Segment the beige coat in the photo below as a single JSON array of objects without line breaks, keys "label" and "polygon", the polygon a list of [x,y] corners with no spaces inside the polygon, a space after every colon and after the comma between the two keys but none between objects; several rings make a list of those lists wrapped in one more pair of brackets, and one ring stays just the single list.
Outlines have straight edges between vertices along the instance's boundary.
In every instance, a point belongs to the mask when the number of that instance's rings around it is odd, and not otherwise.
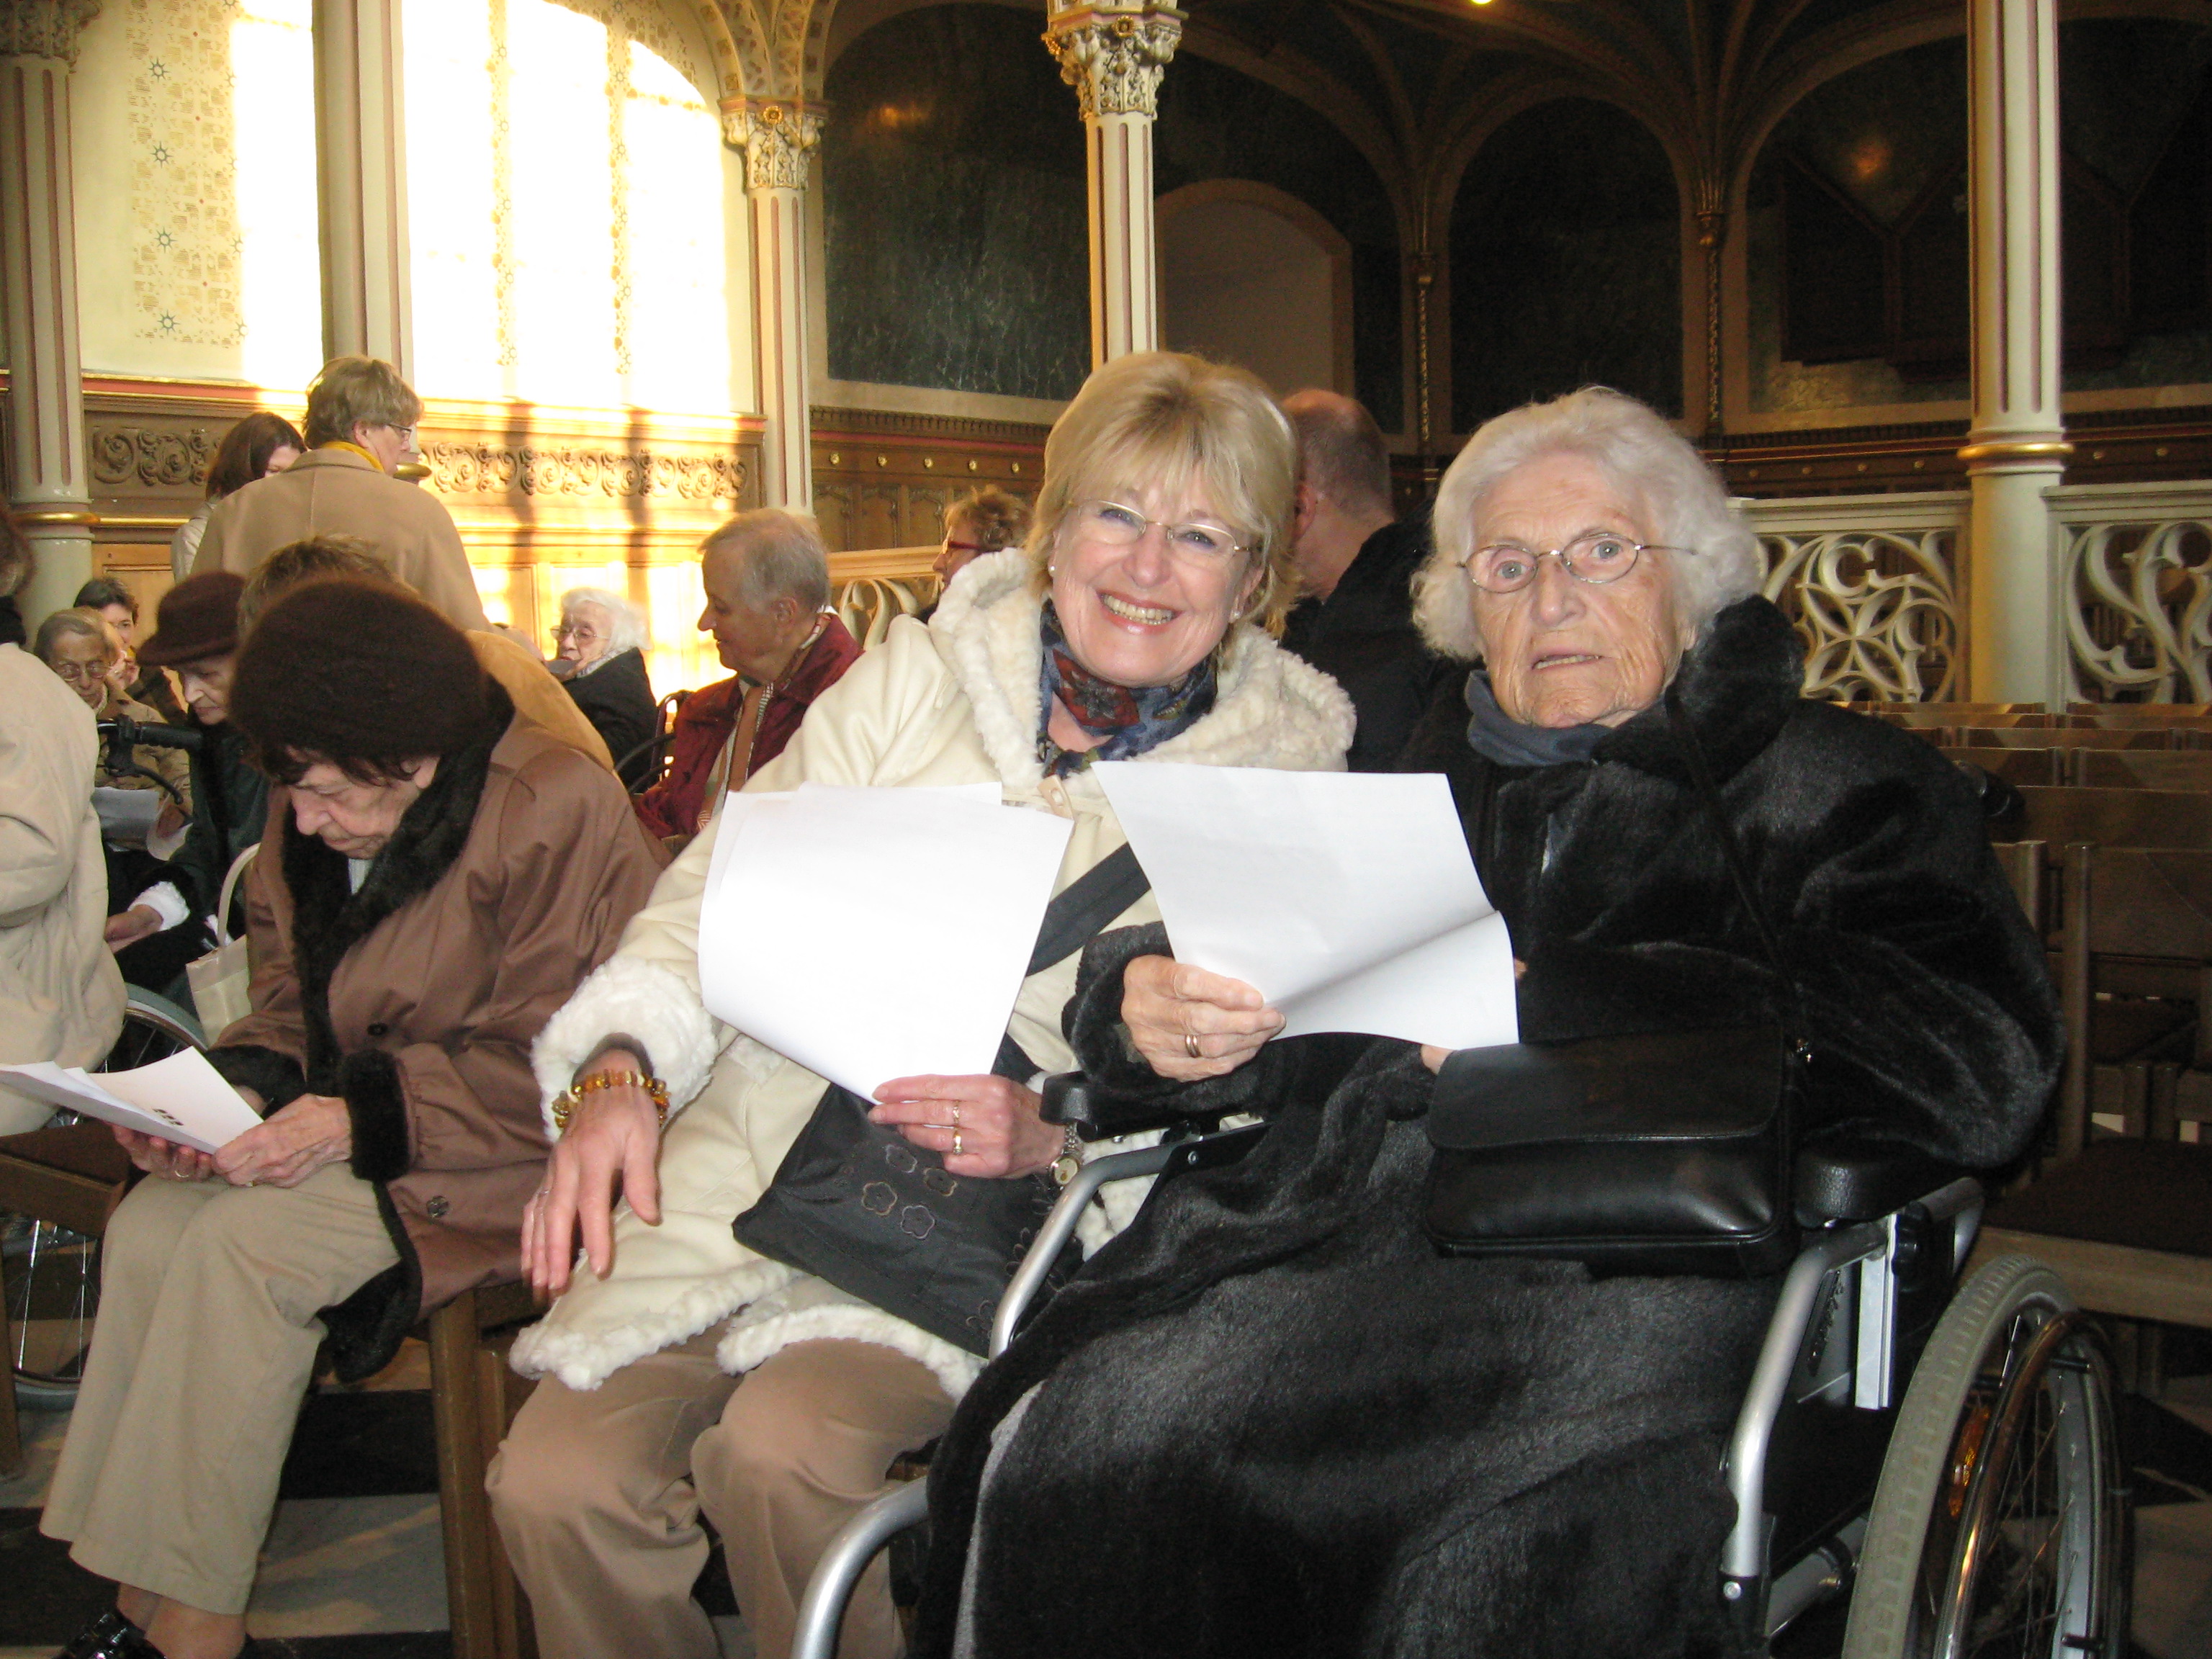
[{"label": "beige coat", "polygon": [[435,496],[422,487],[394,479],[349,449],[324,447],[302,456],[285,471],[248,483],[214,505],[192,566],[192,574],[226,569],[247,576],[268,555],[289,544],[322,532],[359,537],[428,604],[465,630],[489,628],[465,550],[452,518]]},{"label": "beige coat", "polygon": [[[604,1281],[583,1267],[570,1291],[514,1345],[513,1363],[526,1375],[556,1374],[571,1388],[592,1389],[617,1368],[731,1319],[718,1353],[726,1370],[745,1371],[790,1342],[831,1336],[879,1342],[921,1360],[956,1397],[981,1366],[968,1352],[736,1243],[730,1224],[762,1194],[823,1092],[824,1079],[711,1018],[701,1004],[696,954],[702,896],[720,817],[663,876],[615,955],[549,1023],[533,1053],[541,1091],[549,1100],[604,1036],[620,1031],[643,1043],[677,1105],[661,1146],[662,1223],[649,1228],[618,1207],[614,1268]],[[815,702],[792,744],[747,786],[757,791],[792,790],[803,781],[879,787],[998,783],[1007,803],[1066,817],[1074,825],[1056,885],[1063,888],[1125,842],[1099,783],[1085,772],[1062,781],[1044,776],[1037,756],[1041,600],[1029,590],[1025,558],[1017,550],[979,558],[955,580],[928,627],[906,617]],[[1352,708],[1334,682],[1247,625],[1231,640],[1212,713],[1145,756],[1143,761],[1340,770],[1352,731]],[[1073,957],[1024,981],[1009,1031],[1039,1066],[1057,1072],[1073,1064],[1060,1023],[1079,965]],[[1154,921],[1159,913],[1148,894],[1115,925]]]},{"label": "beige coat", "polygon": [[[89,1067],[104,1057],[120,1030],[126,993],[102,935],[108,892],[99,822],[90,800],[98,750],[92,711],[57,676],[18,646],[0,644],[0,1063],[44,1060]],[[0,1134],[35,1127],[51,1114],[45,1103],[0,1089]]]}]

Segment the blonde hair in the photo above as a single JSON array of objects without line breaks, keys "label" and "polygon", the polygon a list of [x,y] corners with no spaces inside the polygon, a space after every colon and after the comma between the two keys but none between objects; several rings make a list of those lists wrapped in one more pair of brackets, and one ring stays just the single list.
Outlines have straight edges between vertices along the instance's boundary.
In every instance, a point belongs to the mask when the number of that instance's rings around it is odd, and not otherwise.
[{"label": "blonde hair", "polygon": [[1126,355],[1095,370],[1054,426],[1045,447],[1044,476],[1026,548],[1038,592],[1049,586],[1048,568],[1062,521],[1080,501],[1119,497],[1139,487],[1156,487],[1173,496],[1202,483],[1216,510],[1248,548],[1246,570],[1258,569],[1261,577],[1236,620],[1256,619],[1271,633],[1279,633],[1298,589],[1291,539],[1298,454],[1290,423],[1260,380],[1243,368],[1183,354],[1156,352]]},{"label": "blonde hair", "polygon": [[1462,568],[1473,550],[1478,520],[1496,485],[1520,466],[1555,454],[1581,456],[1643,503],[1653,544],[1673,550],[1665,563],[1680,617],[1698,632],[1726,605],[1759,592],[1764,570],[1756,536],[1730,507],[1717,477],[1686,440],[1646,404],[1607,387],[1589,386],[1547,402],[1528,404],[1490,420],[1470,438],[1443,477],[1434,507],[1435,550],[1414,580],[1415,618],[1426,641],[1442,655],[1469,661],[1482,655],[1468,583]]},{"label": "blonde hair", "polygon": [[337,441],[351,441],[357,425],[411,427],[420,420],[422,401],[389,362],[363,356],[343,356],[328,361],[308,386],[302,434],[310,448]]}]

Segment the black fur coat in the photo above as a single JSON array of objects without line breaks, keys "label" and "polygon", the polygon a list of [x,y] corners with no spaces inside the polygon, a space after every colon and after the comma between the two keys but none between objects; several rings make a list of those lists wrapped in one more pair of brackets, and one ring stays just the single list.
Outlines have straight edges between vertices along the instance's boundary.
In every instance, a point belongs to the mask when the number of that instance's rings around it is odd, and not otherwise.
[{"label": "black fur coat", "polygon": [[[930,1476],[934,1534],[917,1650],[1085,1659],[1176,1652],[1653,1659],[1729,1650],[1715,1588],[1718,1547],[1731,1521],[1718,1462],[1774,1292],[1771,1282],[1590,1277],[1574,1264],[1440,1259],[1418,1231],[1431,1079],[1407,1044],[1322,1037],[1278,1043],[1231,1078],[1177,1090],[1135,1061],[1118,1023],[1121,966],[1165,941],[1152,928],[1095,944],[1068,1019],[1086,1068],[1116,1088],[1203,1109],[1260,1108],[1276,1122],[1243,1164],[1173,1182],[1032,1323],[963,1401]],[[1798,696],[1798,653],[1787,620],[1763,599],[1724,611],[1681,665],[1673,690],[1699,735],[1762,901],[1795,964],[1814,1054],[1808,1130],[1872,1133],[1976,1167],[2002,1164],[2025,1146],[2057,1075],[2061,1030],[2041,957],[1989,851],[1976,797],[1957,772],[1912,736]],[[1776,1017],[1776,977],[1762,957],[1661,709],[1622,726],[1588,764],[1509,770],[1474,755],[1457,711],[1438,712],[1401,764],[1449,775],[1484,880],[1529,966],[1519,998],[1528,1040],[1737,1024]]]}]

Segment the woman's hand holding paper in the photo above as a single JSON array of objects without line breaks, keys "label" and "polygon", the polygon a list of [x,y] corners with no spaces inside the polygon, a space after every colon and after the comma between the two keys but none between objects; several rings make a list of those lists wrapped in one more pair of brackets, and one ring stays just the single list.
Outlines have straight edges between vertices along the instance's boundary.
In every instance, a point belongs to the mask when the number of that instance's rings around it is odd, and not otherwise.
[{"label": "woman's hand holding paper", "polygon": [[1164,957],[1143,957],[1130,963],[1125,972],[1122,1016],[1137,1050],[1160,1076],[1185,1082],[1226,1075],[1252,1058],[1284,1025],[1284,1018],[1252,985]]},{"label": "woman's hand holding paper", "polygon": [[945,1167],[950,1174],[981,1178],[1007,1178],[1036,1173],[1049,1167],[1060,1154],[1065,1139],[1062,1129],[1042,1121],[1040,1095],[1004,1078],[989,1076],[917,1076],[889,1080],[875,1092],[879,1104],[870,1113],[872,1121],[893,1127],[913,1144],[945,1154]]},{"label": "woman's hand holding paper", "polygon": [[211,1159],[214,1170],[234,1185],[294,1187],[322,1168],[349,1158],[351,1148],[351,1116],[342,1098],[304,1094],[225,1145]]},{"label": "woman's hand holding paper", "polygon": [[[110,1129],[135,1166],[148,1174],[165,1178],[189,1181],[206,1180],[218,1173],[214,1155],[112,1125]],[[265,1103],[256,1091],[240,1086],[235,1091],[257,1115],[264,1110]]]}]

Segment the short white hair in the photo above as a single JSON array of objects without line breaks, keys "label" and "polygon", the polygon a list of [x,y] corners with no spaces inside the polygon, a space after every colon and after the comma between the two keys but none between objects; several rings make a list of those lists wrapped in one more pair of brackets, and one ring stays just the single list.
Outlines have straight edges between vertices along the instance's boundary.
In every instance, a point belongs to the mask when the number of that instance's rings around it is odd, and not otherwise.
[{"label": "short white hair", "polygon": [[1760,591],[1764,572],[1756,535],[1730,506],[1722,483],[1692,447],[1648,405],[1609,388],[1589,386],[1548,402],[1526,404],[1487,422],[1471,437],[1444,475],[1433,509],[1435,550],[1414,580],[1416,621],[1431,647],[1449,657],[1470,661],[1482,655],[1469,585],[1462,568],[1473,550],[1477,520],[1494,488],[1518,467],[1553,455],[1576,455],[1592,462],[1615,485],[1641,501],[1652,544],[1677,551],[1665,562],[1680,615],[1698,633],[1726,606]]},{"label": "short white hair", "polygon": [[650,643],[647,620],[641,611],[625,598],[608,589],[580,586],[562,593],[559,602],[560,616],[565,623],[578,605],[589,605],[600,608],[607,617],[608,641],[601,660],[608,659],[633,648],[643,649]]}]

